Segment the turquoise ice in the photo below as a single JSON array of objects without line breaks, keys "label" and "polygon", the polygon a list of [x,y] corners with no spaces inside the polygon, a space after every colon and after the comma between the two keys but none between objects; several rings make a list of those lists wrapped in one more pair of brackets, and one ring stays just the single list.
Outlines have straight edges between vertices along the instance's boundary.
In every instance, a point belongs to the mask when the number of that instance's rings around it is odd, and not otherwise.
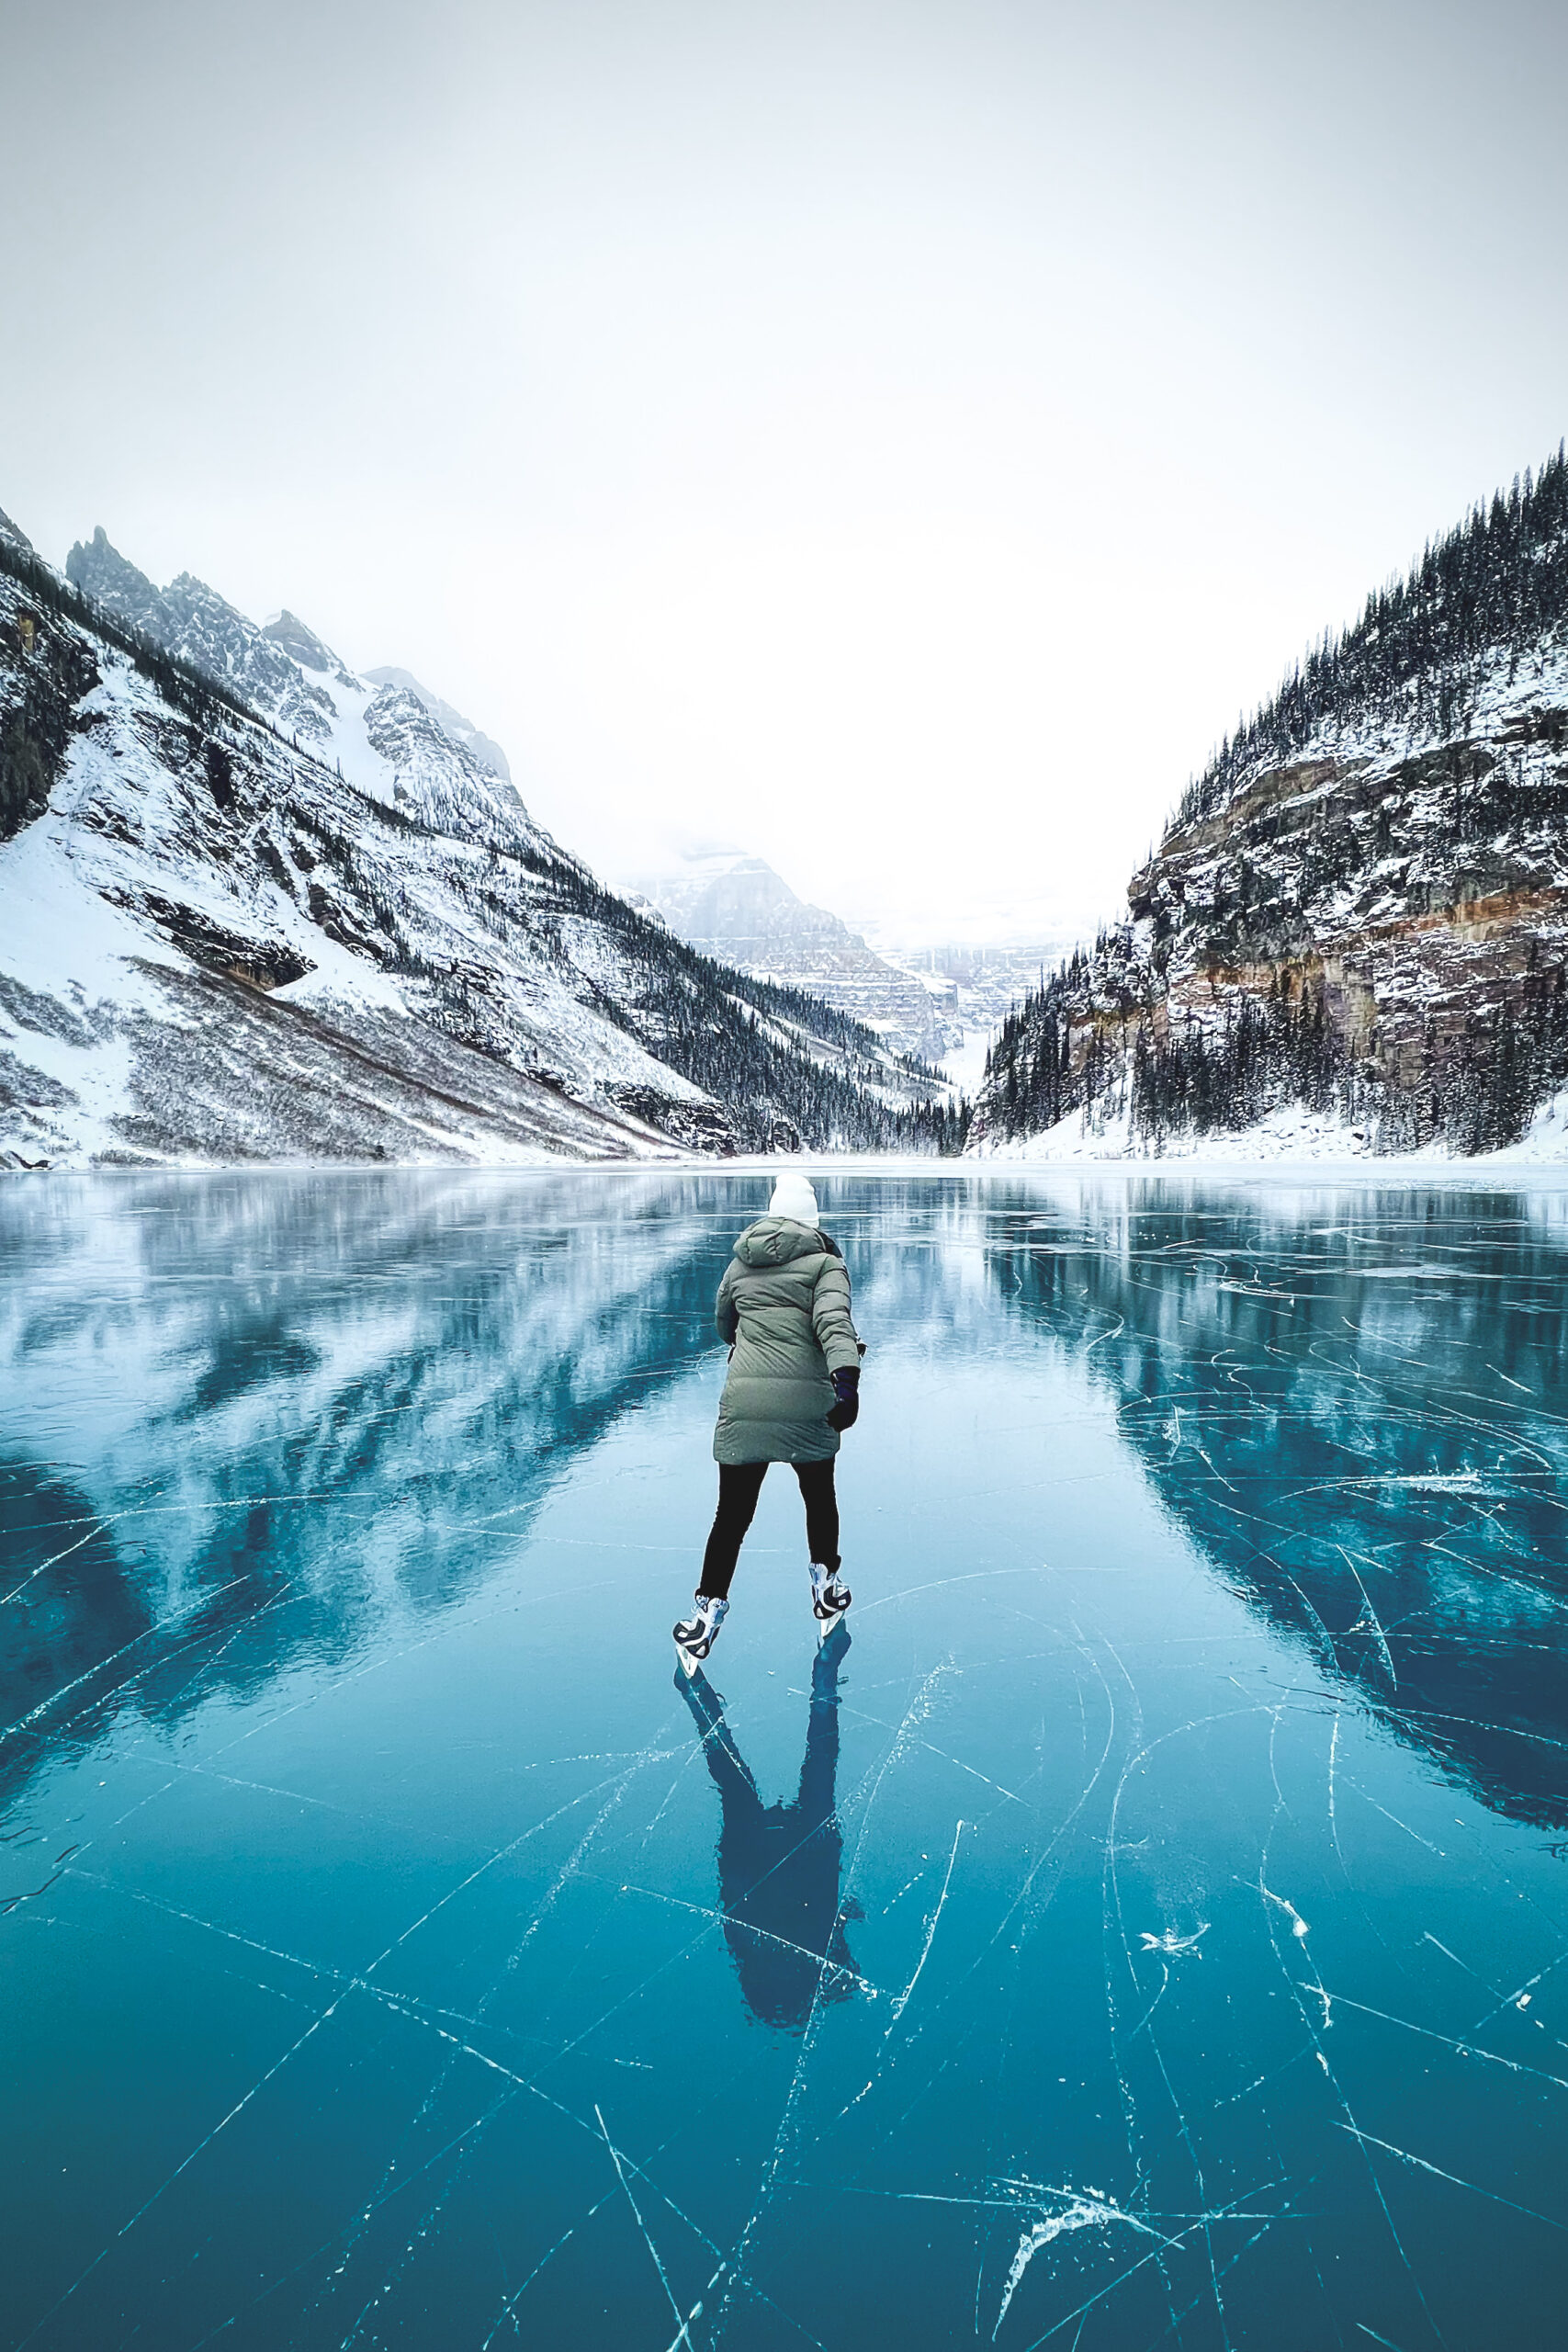
[{"label": "turquoise ice", "polygon": [[348,2346],[898,2347],[1540,2346],[1559,2329],[1568,2195],[1567,1196],[1562,1192],[1110,1177],[818,1177],[868,1344],[862,1415],[840,1458],[850,1635],[818,1656],[794,1480],[770,1479],[707,1676],[680,1687],[668,1629],[688,1601],[713,1498],[709,1437],[724,1363],[709,1311],[732,1235],[761,1204],[765,1178],[673,1173],[121,1174],[10,1182],[0,1194],[0,1583],[6,1616],[0,1945],[6,2026],[0,2256],[5,2340],[47,2351]]}]

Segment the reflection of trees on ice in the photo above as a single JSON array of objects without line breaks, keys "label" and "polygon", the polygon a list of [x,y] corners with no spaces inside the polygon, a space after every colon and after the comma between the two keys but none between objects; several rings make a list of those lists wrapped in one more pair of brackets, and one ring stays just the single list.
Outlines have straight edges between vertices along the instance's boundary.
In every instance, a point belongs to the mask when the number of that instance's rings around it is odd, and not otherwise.
[{"label": "reflection of trees on ice", "polygon": [[990,1259],[1003,1303],[1085,1355],[1097,1384],[1115,1395],[1122,1433],[1156,1493],[1237,1591],[1447,1771],[1504,1811],[1551,1828],[1568,1827],[1561,1766],[1563,1544],[1568,1532],[1568,1436],[1556,1403],[1568,1386],[1568,1325],[1558,1308],[1568,1277],[1562,1197],[1465,1191],[1441,1199],[1404,1187],[1193,1193],[1184,1204],[1164,1188],[1114,1187],[1109,1203],[1088,1182],[1072,1187],[1060,1216],[993,1218]]},{"label": "reflection of trees on ice", "polygon": [[11,1378],[9,1543],[26,1792],[3,1883],[27,2026],[0,2128],[62,2117],[59,2167],[14,2166],[19,2230],[49,2212],[25,2318],[38,2352],[129,2341],[276,2346],[685,2343],[694,2352],[1056,2344],[1084,2351],[1551,2342],[1560,2307],[1568,1885],[1551,1839],[1568,1623],[1553,1544],[1568,1460],[1563,1240],[1533,1198],[1233,1193],[1134,1181],[832,1178],[823,1188],[869,1329],[868,1407],[850,1451],[857,1590],[853,1687],[824,1651],[811,1700],[795,1691],[810,1634],[761,1556],[722,1655],[728,1704],[699,1681],[671,1696],[662,1574],[705,1523],[713,1387],[699,1377],[717,1271],[764,1178],[117,1178],[112,1189],[0,1194],[18,1274],[0,1295],[0,1357]]}]

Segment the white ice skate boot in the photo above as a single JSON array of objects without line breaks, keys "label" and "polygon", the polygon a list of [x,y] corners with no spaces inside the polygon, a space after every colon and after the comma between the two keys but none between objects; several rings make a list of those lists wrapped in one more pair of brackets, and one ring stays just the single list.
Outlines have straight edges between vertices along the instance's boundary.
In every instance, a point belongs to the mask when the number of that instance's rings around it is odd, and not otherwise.
[{"label": "white ice skate boot", "polygon": [[700,1593],[694,1595],[694,1617],[674,1625],[673,1634],[680,1663],[688,1677],[694,1673],[698,1665],[709,1656],[729,1606],[728,1599],[705,1596]]},{"label": "white ice skate boot", "polygon": [[837,1566],[831,1567],[813,1562],[810,1566],[813,1611],[818,1623],[818,1641],[824,1640],[850,1606],[852,1596],[848,1589],[839,1580]]}]

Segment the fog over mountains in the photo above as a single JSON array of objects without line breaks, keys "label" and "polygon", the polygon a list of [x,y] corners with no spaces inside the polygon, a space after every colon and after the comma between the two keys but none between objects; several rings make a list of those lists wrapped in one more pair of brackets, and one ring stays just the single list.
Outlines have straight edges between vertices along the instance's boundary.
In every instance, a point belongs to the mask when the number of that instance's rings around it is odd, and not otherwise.
[{"label": "fog over mountains", "polygon": [[637,896],[690,944],[754,977],[807,989],[871,1027],[894,1052],[911,1054],[972,1085],[986,1042],[1009,1012],[1073,941],[1043,941],[1029,946],[947,943],[895,946],[874,943],[837,914],[804,901],[761,857],[728,849],[687,854],[658,874],[637,876]]},{"label": "fog over mountains", "polygon": [[901,1063],[875,1035],[815,999],[724,969],[609,890],[529,818],[496,746],[404,671],[358,675],[290,611],[262,628],[188,572],[160,589],[97,532],[72,549],[63,579],[6,520],[0,524],[0,1152],[14,1165],[318,1159],[526,1160],[819,1146],[950,1148],[959,1138],[947,1088]]},{"label": "fog over mountains", "polygon": [[937,979],[931,985],[880,956],[838,915],[804,901],[763,859],[740,853],[717,852],[688,858],[678,872],[643,879],[640,893],[677,934],[704,952],[754,976],[807,989],[874,1028],[892,1050],[936,1063],[958,1035],[954,990]]}]

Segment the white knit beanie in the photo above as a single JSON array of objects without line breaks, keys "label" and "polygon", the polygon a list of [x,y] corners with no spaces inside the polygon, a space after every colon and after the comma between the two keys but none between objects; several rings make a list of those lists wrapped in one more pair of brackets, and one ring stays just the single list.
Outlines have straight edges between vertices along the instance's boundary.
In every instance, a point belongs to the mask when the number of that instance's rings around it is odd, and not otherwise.
[{"label": "white knit beanie", "polygon": [[813,1186],[805,1175],[795,1171],[785,1171],[777,1181],[769,1206],[769,1214],[815,1227],[819,1220],[819,1208]]}]

